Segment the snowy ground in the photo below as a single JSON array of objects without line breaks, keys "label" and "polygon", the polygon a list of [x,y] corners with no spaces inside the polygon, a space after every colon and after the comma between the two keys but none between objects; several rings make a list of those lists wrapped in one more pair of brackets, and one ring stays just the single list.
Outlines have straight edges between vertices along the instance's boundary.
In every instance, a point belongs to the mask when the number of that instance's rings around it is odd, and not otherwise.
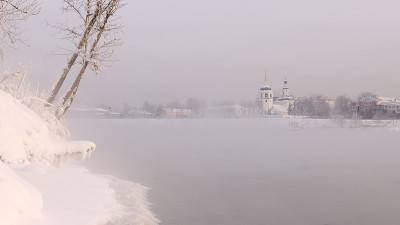
[{"label": "snowy ground", "polygon": [[26,224],[49,225],[56,224],[60,225],[85,224],[157,224],[157,221],[148,209],[148,203],[146,199],[147,188],[137,184],[106,176],[91,174],[83,167],[76,165],[69,165],[61,168],[56,168],[48,166],[29,166],[19,169],[14,169],[14,172],[20,177],[34,186],[41,195],[43,202],[43,206],[39,215],[32,218],[27,218],[24,222],[29,222]]},{"label": "snowy ground", "polygon": [[0,220],[1,225],[27,224],[32,225],[69,225],[73,224],[86,225],[116,224],[120,225],[129,224],[151,225],[160,223],[151,212],[147,198],[147,188],[137,184],[108,176],[92,174],[78,164],[68,164],[67,161],[72,157],[86,158],[95,148],[94,143],[86,141],[68,142],[48,128],[47,124],[32,111],[16,101],[6,93],[0,91]]}]

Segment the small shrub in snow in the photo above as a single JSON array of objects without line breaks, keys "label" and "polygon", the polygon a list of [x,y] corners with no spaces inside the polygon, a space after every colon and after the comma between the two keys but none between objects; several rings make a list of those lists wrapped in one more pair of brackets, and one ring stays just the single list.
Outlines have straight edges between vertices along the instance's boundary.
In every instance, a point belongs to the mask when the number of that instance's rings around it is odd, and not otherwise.
[{"label": "small shrub in snow", "polygon": [[47,126],[50,130],[51,135],[58,138],[65,138],[69,136],[69,132],[54,115],[54,112],[52,112],[52,107],[45,107],[50,105],[45,101],[46,97],[46,92],[39,90],[39,83],[33,91],[29,81],[27,81],[27,72],[30,67],[19,64],[16,68],[8,68],[4,73],[4,75],[0,82],[0,89],[6,92],[15,98],[14,99],[23,104],[32,110],[38,115],[45,121]]}]

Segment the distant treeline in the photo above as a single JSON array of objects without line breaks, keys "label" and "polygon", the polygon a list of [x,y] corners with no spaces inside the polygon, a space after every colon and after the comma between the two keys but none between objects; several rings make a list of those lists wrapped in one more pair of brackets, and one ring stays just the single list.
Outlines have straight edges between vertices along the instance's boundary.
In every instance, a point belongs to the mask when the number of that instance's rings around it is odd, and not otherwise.
[{"label": "distant treeline", "polygon": [[[359,95],[357,98],[353,99],[345,95],[339,95],[336,99],[332,99],[319,95],[314,95],[307,97],[297,97],[290,100],[286,115],[294,117],[299,116],[322,119],[336,118],[349,119],[397,119],[400,114],[400,101],[394,98],[379,98],[377,95],[370,92],[366,92]],[[211,111],[215,112],[216,109],[225,110],[226,114],[219,114],[229,117],[254,116],[261,115],[259,102],[257,99],[248,101],[233,102],[228,100],[216,101],[210,104],[203,100],[196,98],[190,97],[183,103],[176,100],[165,104],[157,104],[150,101],[145,101],[139,106],[133,106],[127,103],[123,104],[122,108],[116,111],[120,112],[122,117],[150,117],[154,118],[165,117],[206,117]],[[110,109],[107,106],[101,105],[104,109]]]},{"label": "distant treeline", "polygon": [[379,98],[377,95],[370,92],[364,92],[355,99],[352,99],[345,95],[340,95],[334,100],[327,100],[326,98],[319,96],[306,97],[296,98],[293,104],[290,106],[288,111],[289,115],[300,116],[304,116],[318,118],[325,118],[364,119],[397,119],[400,115],[400,101],[394,98]]},{"label": "distant treeline", "polygon": [[[185,117],[202,117],[206,115],[206,110],[210,107],[216,107],[230,105],[239,105],[246,108],[256,108],[257,106],[256,101],[247,101],[243,100],[238,103],[228,100],[222,100],[208,103],[204,100],[192,97],[189,97],[183,104],[177,100],[167,103],[162,104],[160,103],[157,104],[147,100],[143,102],[140,106],[134,106],[125,102],[121,110],[122,115],[130,116],[135,114],[139,116],[140,113],[146,113],[147,117],[165,117],[166,109],[175,110],[179,109],[184,110],[189,110],[190,113],[191,114]],[[102,107],[108,108],[107,106],[99,105]]]}]

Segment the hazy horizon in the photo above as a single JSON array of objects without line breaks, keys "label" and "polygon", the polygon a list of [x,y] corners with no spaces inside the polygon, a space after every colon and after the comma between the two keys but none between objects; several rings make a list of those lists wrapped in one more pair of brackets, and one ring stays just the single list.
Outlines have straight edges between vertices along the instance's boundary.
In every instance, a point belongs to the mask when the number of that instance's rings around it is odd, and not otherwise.
[{"label": "hazy horizon", "polygon": [[[53,225],[89,224],[174,225],[233,225],[254,224],[283,225],[398,225],[400,202],[400,153],[398,149],[400,125],[400,1],[390,0],[248,0],[191,0],[0,0],[0,28],[2,41],[0,47],[0,90],[0,210],[0,224]],[[19,46],[4,46],[20,38],[26,40]],[[265,71],[276,98],[264,82]],[[37,2],[41,2],[41,14],[33,16],[36,12]],[[111,67],[102,67],[110,61],[115,61]],[[26,31],[19,37],[19,28]],[[125,43],[116,48],[120,39]],[[119,34],[119,22],[124,30]],[[110,51],[116,54],[108,59]],[[286,77],[290,91],[286,90]]]},{"label": "hazy horizon", "polygon": [[[105,77],[96,77],[91,73],[86,74],[78,93],[76,105],[101,103],[119,105],[125,102],[137,105],[146,100],[163,103],[177,100],[184,102],[187,97],[195,97],[210,102],[216,100],[230,100],[235,101],[255,99],[259,88],[264,82],[264,70],[268,70],[270,86],[276,91],[283,87],[283,79],[287,77],[292,93],[298,96],[307,96],[313,94],[321,94],[331,97],[344,94],[354,97],[367,90],[381,96],[400,97],[397,85],[400,81],[400,27],[400,15],[397,11],[400,5],[398,1],[322,1],[318,0],[296,1],[178,1],[146,0],[148,1],[124,1],[128,4],[120,11],[121,21],[124,26],[124,32],[121,36],[124,42],[123,46],[115,49],[115,59],[119,60],[110,68],[105,68]],[[46,20],[50,23],[74,20],[60,14],[61,0],[43,2],[41,15],[29,19],[24,36],[29,46],[21,46],[19,50],[5,49],[7,61],[31,63],[33,67],[30,72],[29,77],[35,87],[37,82],[48,91],[57,79],[67,60],[67,56],[47,56],[58,47],[69,48],[67,42],[55,39],[54,32],[46,24]],[[5,67],[4,61],[2,65],[3,71]]]}]

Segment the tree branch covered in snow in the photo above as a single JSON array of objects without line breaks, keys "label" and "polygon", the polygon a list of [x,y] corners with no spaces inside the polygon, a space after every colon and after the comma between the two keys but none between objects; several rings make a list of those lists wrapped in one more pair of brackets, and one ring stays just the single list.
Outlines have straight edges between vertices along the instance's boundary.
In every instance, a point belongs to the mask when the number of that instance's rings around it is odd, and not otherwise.
[{"label": "tree branch covered in snow", "polygon": [[24,41],[21,37],[23,30],[19,27],[19,23],[27,20],[30,16],[37,15],[40,11],[39,3],[35,0],[0,0],[0,40],[3,45],[8,45],[13,46],[18,43],[22,43]]},{"label": "tree branch covered in snow", "polygon": [[61,9],[65,13],[71,13],[76,15],[81,23],[72,25],[65,23],[52,25],[62,35],[64,39],[73,44],[73,48],[69,51],[72,57],[68,60],[67,66],[52,90],[48,99],[48,103],[53,103],[73,65],[82,65],[72,85],[59,101],[54,114],[59,118],[68,110],[74,99],[78,89],[81,79],[87,68],[95,72],[96,75],[101,75],[104,66],[111,66],[113,61],[111,58],[114,52],[114,48],[121,45],[122,41],[119,37],[122,27],[116,16],[116,12],[124,5],[121,0],[64,0],[65,6]]},{"label": "tree branch covered in snow", "polygon": [[65,138],[69,136],[69,132],[45,105],[45,96],[44,91],[40,91],[38,85],[32,90],[29,82],[27,78],[27,72],[30,67],[19,64],[14,67],[10,67],[5,71],[4,76],[0,81],[0,100],[1,105],[0,116],[1,120],[0,133],[0,161],[7,163],[16,163],[23,164],[33,162],[55,165],[56,166],[73,156],[81,156],[83,160],[94,150],[95,146],[92,142],[64,142]]},{"label": "tree branch covered in snow", "polygon": [[[52,89],[49,97],[48,98],[47,102],[53,103],[65,80],[67,76],[78,57],[83,48],[87,49],[87,41],[92,30],[101,13],[102,1],[97,0],[94,5],[94,1],[90,0],[64,0],[67,5],[61,9],[65,12],[76,12],[78,9],[86,12],[85,19],[83,23],[73,27],[63,24],[53,25],[60,32],[66,34],[65,39],[73,43],[78,43],[74,47],[72,54],[67,63],[67,65],[64,69],[60,77],[55,85]],[[83,2],[88,3],[84,5]],[[71,7],[72,4],[75,7]],[[79,14],[80,18],[82,16]]]},{"label": "tree branch covered in snow", "polygon": [[46,96],[46,92],[40,89],[39,84],[36,85],[36,87],[32,87],[28,79],[27,78],[27,74],[31,66],[27,66],[20,63],[15,66],[9,66],[4,72],[3,78],[0,79],[0,89],[6,92],[12,96],[17,101],[23,104],[29,108],[42,118],[46,123],[47,127],[51,130],[54,136],[63,137],[67,137],[69,134],[67,130],[63,127],[61,123],[45,105],[48,104],[45,100]]}]

